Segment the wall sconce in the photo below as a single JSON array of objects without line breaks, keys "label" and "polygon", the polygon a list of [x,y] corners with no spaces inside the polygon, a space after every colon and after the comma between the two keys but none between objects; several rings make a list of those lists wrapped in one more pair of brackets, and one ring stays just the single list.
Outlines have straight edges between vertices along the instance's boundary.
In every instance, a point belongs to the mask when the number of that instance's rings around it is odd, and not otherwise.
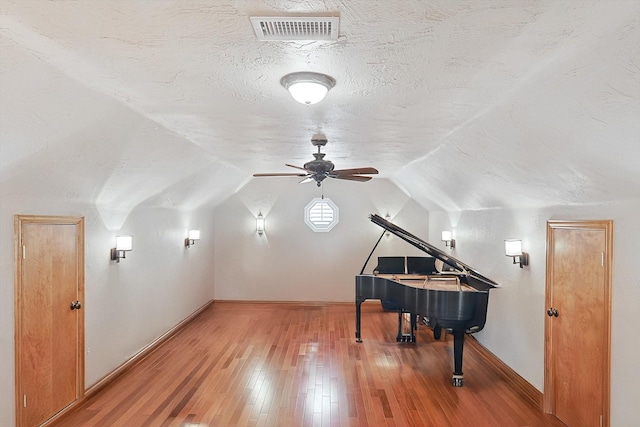
[{"label": "wall sconce", "polygon": [[505,255],[508,256],[513,257],[513,264],[519,264],[521,269],[529,263],[529,257],[527,253],[522,252],[522,241],[518,239],[509,239],[505,241]]},{"label": "wall sconce", "polygon": [[195,241],[200,239],[200,230],[189,230],[188,232],[188,236],[185,240],[185,246],[188,248],[195,244]]},{"label": "wall sconce", "polygon": [[257,233],[261,236],[265,231],[265,220],[260,211],[256,219],[256,229]]},{"label": "wall sconce", "polygon": [[445,246],[449,247],[452,249],[456,248],[455,247],[455,241],[452,237],[452,232],[450,231],[442,231],[441,238],[441,240],[445,242]]},{"label": "wall sconce", "polygon": [[114,260],[119,263],[121,258],[125,258],[126,251],[132,251],[132,236],[116,236],[116,247],[111,249],[111,260]]},{"label": "wall sconce", "polygon": [[[391,217],[389,213],[387,212],[385,216],[385,220],[389,221],[390,223],[391,221]],[[390,236],[390,232],[387,230],[385,234],[387,238],[388,237]]]}]

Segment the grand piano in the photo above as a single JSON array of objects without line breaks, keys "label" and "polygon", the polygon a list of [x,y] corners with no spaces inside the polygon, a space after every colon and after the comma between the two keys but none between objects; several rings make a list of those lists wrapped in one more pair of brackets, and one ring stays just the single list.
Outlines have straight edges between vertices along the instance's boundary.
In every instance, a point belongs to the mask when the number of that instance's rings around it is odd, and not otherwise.
[{"label": "grand piano", "polygon": [[[443,329],[452,333],[454,342],[454,370],[452,380],[454,386],[459,387],[463,385],[462,359],[465,334],[482,330],[486,322],[486,318],[489,290],[500,285],[483,276],[469,266],[443,252],[439,249],[374,213],[369,219],[384,230],[355,280],[356,324],[356,341],[361,343],[361,304],[368,299],[378,299],[396,306],[399,314],[399,330],[401,326],[403,313],[407,313],[411,319],[411,337],[413,342],[413,330],[416,326],[416,318],[422,317],[424,321],[433,331],[435,340],[439,339]],[[451,270],[435,275],[385,275],[363,274],[371,255],[386,232],[390,232],[440,261]],[[400,330],[397,340],[401,340]]]}]

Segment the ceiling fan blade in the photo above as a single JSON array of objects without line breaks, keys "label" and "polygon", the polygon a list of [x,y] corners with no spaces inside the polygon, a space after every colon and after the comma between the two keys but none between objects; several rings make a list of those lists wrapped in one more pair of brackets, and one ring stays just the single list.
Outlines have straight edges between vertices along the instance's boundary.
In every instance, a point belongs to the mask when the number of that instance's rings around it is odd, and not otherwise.
[{"label": "ceiling fan blade", "polygon": [[361,167],[363,168],[342,169],[334,170],[333,169],[332,174],[342,175],[347,174],[345,175],[362,174],[378,174],[378,170],[372,167]]},{"label": "ceiling fan blade", "polygon": [[255,177],[272,177],[289,176],[293,176],[304,177],[308,176],[308,174],[292,173],[257,173],[252,175]]},{"label": "ceiling fan blade", "polygon": [[307,170],[302,167],[297,166],[289,164],[285,164],[285,166],[286,166],[302,170],[306,170],[305,171]]},{"label": "ceiling fan blade", "polygon": [[347,174],[343,175],[336,175],[334,176],[330,175],[331,178],[347,180],[351,180],[355,181],[364,182],[372,179],[372,177],[366,176],[354,175],[350,175]]},{"label": "ceiling fan blade", "polygon": [[314,181],[314,179],[312,175],[309,175],[298,183],[303,184],[305,183]]}]

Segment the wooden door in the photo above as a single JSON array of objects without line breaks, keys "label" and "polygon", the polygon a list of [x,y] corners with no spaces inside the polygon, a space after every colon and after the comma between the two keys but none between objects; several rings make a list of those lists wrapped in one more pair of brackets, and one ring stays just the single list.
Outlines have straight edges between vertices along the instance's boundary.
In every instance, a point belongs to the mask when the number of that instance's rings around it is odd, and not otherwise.
[{"label": "wooden door", "polygon": [[84,389],[84,363],[83,290],[84,263],[83,246],[83,218],[16,216],[16,284],[15,288],[16,352],[16,414],[18,426],[37,426],[80,398]]},{"label": "wooden door", "polygon": [[600,427],[609,425],[611,272],[612,250],[612,221],[549,221],[547,225],[547,258],[545,348],[545,377],[544,404],[546,412],[552,413],[569,427]]}]

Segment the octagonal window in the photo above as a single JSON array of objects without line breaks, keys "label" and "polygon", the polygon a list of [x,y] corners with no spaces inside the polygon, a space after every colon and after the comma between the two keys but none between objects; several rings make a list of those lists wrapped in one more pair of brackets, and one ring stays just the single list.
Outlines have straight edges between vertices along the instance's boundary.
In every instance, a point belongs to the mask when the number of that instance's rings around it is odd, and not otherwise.
[{"label": "octagonal window", "polygon": [[305,222],[314,232],[329,232],[339,221],[338,208],[329,198],[315,198],[305,207]]}]

